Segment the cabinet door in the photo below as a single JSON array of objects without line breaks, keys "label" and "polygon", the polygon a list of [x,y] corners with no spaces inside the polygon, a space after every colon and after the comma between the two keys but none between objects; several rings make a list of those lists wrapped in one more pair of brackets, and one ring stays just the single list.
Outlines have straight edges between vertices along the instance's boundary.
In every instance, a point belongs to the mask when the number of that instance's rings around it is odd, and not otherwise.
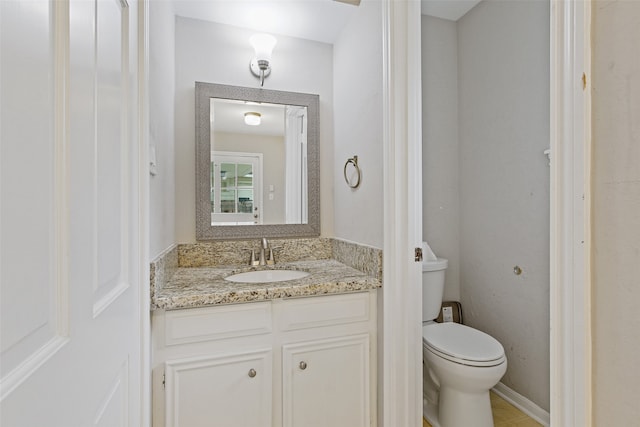
[{"label": "cabinet door", "polygon": [[242,427],[271,426],[272,395],[272,351],[268,350],[240,353],[217,357],[170,361],[166,362],[166,427],[197,427],[201,426]]},{"label": "cabinet door", "polygon": [[310,341],[305,343],[284,345],[282,349],[283,367],[283,427],[303,426],[308,427],[362,427],[370,425],[370,400],[369,333],[325,340]]}]

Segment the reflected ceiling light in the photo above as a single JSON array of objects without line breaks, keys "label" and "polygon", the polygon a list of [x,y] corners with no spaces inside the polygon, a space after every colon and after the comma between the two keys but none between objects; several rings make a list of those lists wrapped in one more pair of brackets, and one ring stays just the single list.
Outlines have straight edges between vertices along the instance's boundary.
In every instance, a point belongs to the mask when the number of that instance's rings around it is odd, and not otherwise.
[{"label": "reflected ceiling light", "polygon": [[255,52],[255,56],[250,63],[250,69],[254,75],[260,78],[260,86],[263,86],[265,77],[269,75],[271,71],[270,63],[273,49],[277,42],[276,38],[268,34],[255,34],[250,38],[250,42],[253,47]]},{"label": "reflected ceiling light", "polygon": [[255,126],[260,125],[261,121],[261,114],[256,112],[246,112],[244,115],[244,120],[245,124],[252,126]]}]

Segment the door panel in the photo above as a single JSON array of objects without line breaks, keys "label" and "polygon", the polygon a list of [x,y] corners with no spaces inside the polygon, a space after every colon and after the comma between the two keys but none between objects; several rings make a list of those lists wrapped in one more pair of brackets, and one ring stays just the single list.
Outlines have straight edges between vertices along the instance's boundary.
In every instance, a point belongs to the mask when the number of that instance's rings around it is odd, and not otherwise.
[{"label": "door panel", "polygon": [[137,41],[137,2],[116,0],[54,0],[14,1],[0,1],[0,53],[2,58],[0,128],[2,135],[0,200],[2,332],[0,425],[12,426],[101,426],[140,425],[140,323],[140,222],[138,110]]},{"label": "door panel", "polygon": [[240,427],[271,426],[272,354],[270,349],[215,357],[169,361],[166,365],[166,427],[202,427],[214,425]]},{"label": "door panel", "polygon": [[0,158],[0,232],[1,240],[0,289],[1,385],[1,397],[5,396],[31,374],[35,366],[52,356],[65,341],[59,307],[64,304],[58,293],[65,267],[56,244],[62,240],[58,213],[63,203],[63,191],[57,186],[56,177],[60,164],[58,155],[63,151],[63,143],[54,133],[56,112],[54,78],[55,62],[49,50],[54,36],[53,20],[54,10],[52,3],[3,2],[0,11],[0,106],[1,153]]},{"label": "door panel", "polygon": [[98,315],[104,309],[128,288],[127,256],[128,238],[128,219],[126,209],[128,188],[125,184],[128,175],[127,160],[129,140],[124,133],[127,108],[126,68],[127,64],[126,52],[122,50],[122,40],[127,38],[126,26],[127,12],[119,0],[105,0],[97,2],[96,69],[95,127],[97,131],[94,143],[97,151],[95,177],[96,210],[97,214],[95,227],[98,231],[97,248],[97,279],[95,283],[94,315]]}]

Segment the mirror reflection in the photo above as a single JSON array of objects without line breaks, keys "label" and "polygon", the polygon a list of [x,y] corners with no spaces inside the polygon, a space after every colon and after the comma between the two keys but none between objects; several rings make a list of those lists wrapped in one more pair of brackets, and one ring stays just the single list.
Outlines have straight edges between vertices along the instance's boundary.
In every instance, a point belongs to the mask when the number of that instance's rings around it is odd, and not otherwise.
[{"label": "mirror reflection", "polygon": [[306,224],[308,220],[307,209],[307,108],[302,106],[217,98],[210,98],[211,157],[210,182],[211,204],[211,226],[276,224]]},{"label": "mirror reflection", "polygon": [[196,106],[196,237],[200,240],[219,238],[288,237],[307,237],[320,235],[319,165],[318,129],[319,125],[319,95],[195,82]]}]

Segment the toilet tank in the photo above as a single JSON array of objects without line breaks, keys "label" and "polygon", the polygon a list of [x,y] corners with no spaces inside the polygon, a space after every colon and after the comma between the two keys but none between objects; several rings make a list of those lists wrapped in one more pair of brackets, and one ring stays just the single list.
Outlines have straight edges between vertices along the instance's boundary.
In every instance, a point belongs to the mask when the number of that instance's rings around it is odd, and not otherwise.
[{"label": "toilet tank", "polygon": [[435,260],[424,260],[422,264],[422,321],[434,320],[438,317],[442,303],[445,279],[445,272],[448,265],[448,260],[443,258],[438,258]]}]

